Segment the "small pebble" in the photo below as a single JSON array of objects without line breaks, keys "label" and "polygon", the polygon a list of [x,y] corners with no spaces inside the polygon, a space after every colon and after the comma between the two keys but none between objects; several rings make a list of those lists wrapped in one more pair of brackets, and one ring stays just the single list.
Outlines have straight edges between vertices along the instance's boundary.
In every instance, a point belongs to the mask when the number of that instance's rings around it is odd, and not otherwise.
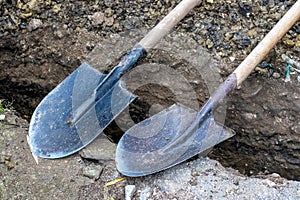
[{"label": "small pebble", "polygon": [[98,25],[103,23],[104,21],[105,16],[104,13],[100,12],[97,12],[93,14],[91,18],[92,18],[92,22],[94,25]]},{"label": "small pebble", "polygon": [[128,185],[126,186],[125,187],[125,199],[127,200],[131,200],[135,191],[136,191],[136,186],[134,185]]},{"label": "small pebble", "polygon": [[0,121],[3,121],[5,119],[5,115],[4,114],[0,114]]},{"label": "small pebble", "polygon": [[277,173],[272,173],[270,176],[274,178],[281,178],[281,176]]},{"label": "small pebble", "polygon": [[256,119],[257,118],[257,114],[253,113],[242,113],[243,118],[248,122],[250,122]]},{"label": "small pebble", "polygon": [[103,167],[99,165],[97,166],[89,166],[84,168],[83,171],[83,176],[85,176],[92,179],[96,180],[99,179],[101,173],[103,169]]},{"label": "small pebble", "polygon": [[59,31],[55,31],[54,34],[60,39],[64,37],[64,35],[62,31],[58,30]]},{"label": "small pebble", "polygon": [[235,59],[235,57],[231,57],[233,56],[229,57],[229,58],[232,63]]},{"label": "small pebble", "polygon": [[52,10],[54,13],[58,13],[61,9],[61,6],[60,8],[61,5],[54,5],[52,9]]},{"label": "small pebble", "polygon": [[37,29],[43,26],[43,22],[39,19],[31,19],[27,27],[27,30],[31,32],[32,31]]},{"label": "small pebble", "polygon": [[214,45],[214,43],[209,39],[207,39],[205,43],[206,43],[207,47],[208,48],[212,48]]},{"label": "small pebble", "polygon": [[276,72],[275,71],[272,75],[272,77],[277,79],[280,78],[280,74]]},{"label": "small pebble", "polygon": [[19,124],[18,123],[17,118],[16,116],[10,116],[6,118],[8,119],[7,120],[8,124],[15,125]]},{"label": "small pebble", "polygon": [[105,25],[108,26],[112,26],[114,22],[114,18],[112,17],[108,17],[110,18],[105,18]]},{"label": "small pebble", "polygon": [[266,179],[262,181],[264,184],[270,187],[275,187],[276,185],[277,184],[272,181],[267,179]]}]

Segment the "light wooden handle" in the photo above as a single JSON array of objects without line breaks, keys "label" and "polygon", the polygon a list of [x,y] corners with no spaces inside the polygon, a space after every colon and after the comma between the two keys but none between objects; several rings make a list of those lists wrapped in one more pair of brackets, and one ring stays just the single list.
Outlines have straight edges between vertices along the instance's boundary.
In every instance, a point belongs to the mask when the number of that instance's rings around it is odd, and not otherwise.
[{"label": "light wooden handle", "polygon": [[246,58],[234,71],[233,73],[235,73],[237,80],[237,86],[239,86],[248,76],[251,72],[262,60],[267,54],[283,36],[299,19],[300,17],[300,0],[298,0],[273,28],[255,48]]},{"label": "light wooden handle", "polygon": [[201,2],[201,0],[182,0],[168,15],[164,17],[162,21],[161,21],[143,38],[138,44],[142,46],[146,51],[148,51],[156,45],[160,39],[164,37],[180,20],[186,16],[188,12]]}]

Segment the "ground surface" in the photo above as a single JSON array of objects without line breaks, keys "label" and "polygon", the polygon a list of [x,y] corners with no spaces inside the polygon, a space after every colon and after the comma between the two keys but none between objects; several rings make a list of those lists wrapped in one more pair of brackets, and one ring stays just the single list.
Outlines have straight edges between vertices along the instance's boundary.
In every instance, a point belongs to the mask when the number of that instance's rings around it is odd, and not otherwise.
[{"label": "ground surface", "polygon": [[[219,162],[206,158],[199,158],[189,162],[184,163],[160,173],[139,178],[133,178],[125,177],[125,179],[107,186],[110,182],[123,177],[116,169],[114,161],[109,156],[113,157],[114,153],[115,145],[103,139],[97,141],[81,153],[63,159],[51,160],[39,159],[39,164],[37,165],[32,156],[26,140],[28,129],[28,123],[24,120],[17,116],[11,111],[7,111],[3,114],[7,117],[0,121],[1,141],[0,145],[1,149],[0,156],[0,173],[1,177],[0,186],[0,199],[71,199],[125,199],[125,194],[133,199],[288,199],[292,200],[300,198],[300,183],[295,181],[289,181],[281,177],[277,174],[263,175],[250,178],[242,175],[235,170],[224,168]],[[93,156],[93,149],[102,160],[104,156],[99,155],[100,146],[113,151],[105,151],[107,155],[104,160],[97,162],[88,161],[82,157],[89,156]]]},{"label": "ground surface", "polygon": [[[0,60],[1,72],[0,76],[1,96],[6,102],[11,102],[23,118],[29,120],[34,109],[43,97],[86,59],[102,72],[109,71],[118,58],[134,45],[145,31],[157,23],[175,3],[170,1],[96,1],[8,1],[0,1],[1,24],[0,37]],[[208,98],[212,89],[236,67],[295,1],[270,1],[253,2],[221,1],[210,3],[205,1],[191,12],[176,29],[172,35],[162,42],[142,64],[152,63],[161,64],[161,69],[167,66],[181,74],[191,87],[186,88],[184,84],[178,83],[172,86],[185,92],[175,95],[170,88],[151,83],[138,88],[135,81],[131,81],[132,90],[141,97],[130,106],[133,120],[141,120],[156,110],[148,111],[151,104],[159,104],[165,107],[178,101],[196,109]],[[241,88],[233,93],[228,100],[227,105],[226,125],[236,131],[237,135],[214,149],[209,156],[220,161],[223,165],[232,167],[247,175],[262,173],[268,174],[274,172],[289,179],[300,180],[300,115],[300,92],[297,72],[291,71],[291,81],[285,82],[287,61],[282,60],[281,55],[285,54],[299,63],[300,45],[300,26],[298,22],[276,46],[243,84]],[[1,156],[1,176],[6,177],[2,185],[7,194],[25,197],[24,191],[29,188],[33,197],[39,198],[45,194],[37,191],[45,191],[49,197],[84,197],[94,194],[103,189],[104,183],[119,177],[112,161],[107,161],[107,172],[103,171],[100,179],[90,185],[91,179],[81,176],[84,166],[97,165],[98,161],[93,162],[78,155],[58,161],[42,161],[41,165],[36,166],[30,155],[25,138],[28,124],[17,118],[17,122],[1,125],[1,145],[4,150]],[[214,65],[218,76],[206,76],[209,72],[201,73],[196,63]],[[113,186],[108,195],[123,198],[124,187]],[[115,132],[121,134],[114,125],[104,132],[111,136]],[[202,79],[211,79],[216,82],[205,86]],[[195,49],[199,47],[203,55],[197,56]],[[157,71],[149,69],[153,79]],[[48,188],[43,188],[42,182],[50,183]],[[35,187],[28,187],[28,182],[34,182]],[[64,183],[70,183],[70,188],[66,189]],[[20,184],[22,189],[11,187]],[[148,178],[149,184],[156,182]],[[39,168],[38,174],[31,174]],[[66,168],[67,173],[59,174]],[[298,192],[290,192],[291,197]],[[161,77],[155,77],[157,82]],[[192,93],[186,92],[192,89]],[[182,95],[186,93],[188,98]]]}]

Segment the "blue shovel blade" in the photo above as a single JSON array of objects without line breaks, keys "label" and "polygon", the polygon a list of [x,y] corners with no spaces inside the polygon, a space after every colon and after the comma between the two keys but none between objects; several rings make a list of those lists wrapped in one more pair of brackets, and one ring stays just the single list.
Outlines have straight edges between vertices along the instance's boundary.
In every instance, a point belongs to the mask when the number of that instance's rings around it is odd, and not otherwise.
[{"label": "blue shovel blade", "polygon": [[197,112],[181,105],[174,104],[174,105],[147,119],[129,129],[123,136],[119,142],[117,147],[116,156],[117,169],[124,175],[133,177],[142,176],[158,172],[171,167],[184,161],[204,151],[233,136],[235,134],[231,129],[227,128],[216,122],[211,114],[201,123],[197,129],[189,133],[187,131],[196,118]]},{"label": "blue shovel blade", "polygon": [[[106,76],[98,72],[87,63],[84,63],[55,88],[43,99],[34,112],[30,122],[29,133],[29,144],[34,155],[45,158],[58,158],[67,156],[76,152],[86,146],[98,136],[112,121],[117,115],[121,112],[134,100],[135,96],[124,88],[124,82],[120,80],[106,93],[102,94],[101,98],[96,98],[94,94],[97,87]],[[70,120],[76,118],[75,122],[70,124]]]}]

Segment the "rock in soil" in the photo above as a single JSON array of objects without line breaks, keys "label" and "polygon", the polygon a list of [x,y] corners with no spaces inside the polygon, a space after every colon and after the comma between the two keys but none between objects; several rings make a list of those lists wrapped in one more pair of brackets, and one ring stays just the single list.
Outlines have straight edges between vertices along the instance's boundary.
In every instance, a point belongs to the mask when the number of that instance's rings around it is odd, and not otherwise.
[{"label": "rock in soil", "polygon": [[115,156],[116,144],[109,141],[105,136],[101,135],[96,139],[89,145],[80,151],[79,154],[84,158],[89,159],[96,160],[100,162],[105,162],[110,160],[114,160]]}]

